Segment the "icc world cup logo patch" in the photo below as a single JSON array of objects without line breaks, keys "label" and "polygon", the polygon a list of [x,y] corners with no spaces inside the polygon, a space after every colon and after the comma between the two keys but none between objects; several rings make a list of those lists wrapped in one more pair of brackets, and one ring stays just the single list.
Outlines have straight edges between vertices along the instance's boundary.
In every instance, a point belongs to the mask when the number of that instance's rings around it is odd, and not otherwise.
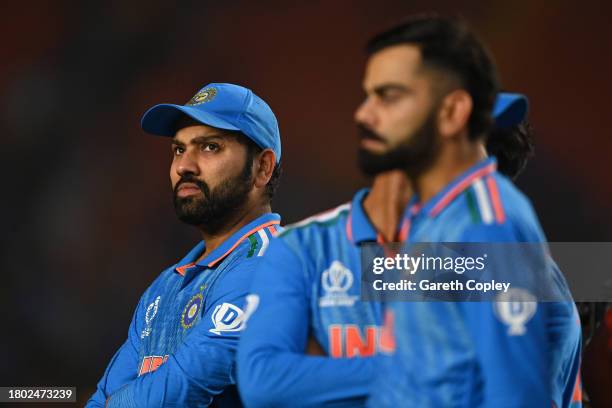
[{"label": "icc world cup logo patch", "polygon": [[204,103],[209,102],[214,99],[217,93],[216,88],[211,87],[207,88],[201,90],[192,97],[185,105],[191,106],[198,105]]},{"label": "icc world cup logo patch", "polygon": [[203,297],[201,293],[199,293],[191,298],[185,307],[181,317],[181,325],[184,329],[188,329],[193,326],[198,316],[203,303]]}]

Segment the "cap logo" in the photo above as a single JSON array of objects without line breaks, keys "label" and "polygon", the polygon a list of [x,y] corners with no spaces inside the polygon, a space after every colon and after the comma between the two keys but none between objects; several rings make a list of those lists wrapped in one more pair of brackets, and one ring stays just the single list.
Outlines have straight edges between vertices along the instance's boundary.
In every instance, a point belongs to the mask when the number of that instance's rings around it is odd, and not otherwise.
[{"label": "cap logo", "polygon": [[208,102],[214,99],[217,93],[216,88],[211,87],[207,88],[201,90],[192,97],[186,104],[188,106],[193,106]]}]

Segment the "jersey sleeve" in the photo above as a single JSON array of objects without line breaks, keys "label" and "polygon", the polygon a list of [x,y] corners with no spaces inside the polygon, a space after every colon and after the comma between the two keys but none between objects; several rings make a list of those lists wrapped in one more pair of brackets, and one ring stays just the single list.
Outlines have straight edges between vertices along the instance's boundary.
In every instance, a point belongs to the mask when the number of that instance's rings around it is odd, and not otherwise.
[{"label": "jersey sleeve", "polygon": [[[547,333],[547,325],[551,324],[551,315],[555,303],[537,302],[533,292],[534,288],[514,288],[515,293],[510,301],[484,302],[467,302],[459,305],[471,332],[483,382],[483,399],[486,407],[545,406],[550,406],[553,401],[551,375],[551,345]],[[515,254],[514,250],[515,244],[510,246],[512,254],[502,257],[488,258],[489,268],[509,271],[508,264],[511,258],[513,267],[527,269],[532,262],[543,268],[553,268],[552,264],[534,263],[534,250],[539,252],[540,245],[536,242],[545,238],[523,232],[513,223],[506,223],[502,225],[480,225],[465,232],[464,241],[481,242],[516,242],[529,238],[531,255]],[[552,281],[548,280],[548,271],[543,269],[534,272],[548,286],[552,286]]]},{"label": "jersey sleeve", "polygon": [[138,369],[138,353],[140,341],[140,334],[143,328],[144,315],[144,311],[141,298],[134,314],[128,330],[128,338],[115,354],[111,360],[98,384],[95,392],[87,402],[86,407],[104,407],[108,397],[121,387],[136,378]]},{"label": "jersey sleeve", "polygon": [[254,266],[261,257],[238,261],[220,276],[209,293],[205,308],[201,316],[201,321],[191,329],[192,331],[177,348],[174,354],[169,355],[167,361],[156,370],[134,379],[110,397],[108,407],[195,406],[206,406],[228,386],[236,383],[235,366],[235,353],[244,322],[244,313],[242,307],[249,289]]},{"label": "jersey sleeve", "polygon": [[363,403],[367,395],[370,381],[373,375],[372,358],[336,359],[320,356],[310,356],[305,354],[309,330],[309,293],[312,289],[303,260],[283,242],[280,237],[272,241],[253,279],[251,304],[257,303],[257,308],[250,314],[238,353],[238,385],[244,402],[248,407],[303,406],[319,406],[327,404],[354,404]]},{"label": "jersey sleeve", "polygon": [[[551,406],[552,402],[549,340],[547,336],[548,313],[550,309],[545,303],[537,303],[533,297],[526,296],[521,300],[506,302],[483,301],[479,302],[451,302],[397,303],[392,305],[391,311],[395,316],[395,331],[396,348],[395,355],[382,361],[384,371],[396,371],[395,384],[380,384],[392,397],[374,396],[374,405],[387,406],[392,405],[377,402],[381,400],[398,401],[406,400],[415,404],[406,406],[431,407],[439,406],[458,407],[480,406],[487,407]],[[514,242],[518,241],[516,231],[509,225],[483,225],[467,230],[461,242]],[[494,261],[506,262],[506,259],[488,258],[487,267],[495,268]]]}]

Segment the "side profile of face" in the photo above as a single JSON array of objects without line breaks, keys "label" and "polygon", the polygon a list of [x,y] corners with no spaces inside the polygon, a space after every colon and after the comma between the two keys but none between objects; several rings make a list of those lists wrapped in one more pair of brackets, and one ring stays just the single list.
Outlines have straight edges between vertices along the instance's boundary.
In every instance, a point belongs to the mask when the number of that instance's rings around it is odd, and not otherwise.
[{"label": "side profile of face", "polygon": [[366,97],[355,113],[355,120],[360,130],[359,166],[366,174],[373,175],[393,169],[418,170],[431,160],[436,150],[436,114],[439,102],[434,91],[433,77],[422,65],[420,49],[416,45],[402,44],[384,48],[372,54],[367,62],[363,84]]},{"label": "side profile of face", "polygon": [[252,165],[246,144],[241,142],[237,134],[208,126],[189,120],[181,120],[179,128],[172,141],[172,149],[173,157],[170,169],[170,177],[174,195],[174,205],[178,218],[183,222],[205,228],[210,232],[214,232],[219,228],[246,203],[253,186],[252,177]]}]

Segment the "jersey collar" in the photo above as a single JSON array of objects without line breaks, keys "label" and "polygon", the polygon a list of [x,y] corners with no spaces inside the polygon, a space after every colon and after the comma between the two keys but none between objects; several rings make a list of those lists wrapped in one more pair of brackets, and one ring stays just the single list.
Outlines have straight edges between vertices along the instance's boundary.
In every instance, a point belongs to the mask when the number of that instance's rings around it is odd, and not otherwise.
[{"label": "jersey collar", "polygon": [[[375,242],[384,243],[384,238],[378,232],[372,224],[363,207],[363,201],[371,189],[365,188],[358,191],[353,198],[347,220],[346,229],[348,239],[355,244],[359,245],[365,242]],[[407,235],[408,212],[405,212],[400,223],[398,230],[398,241],[404,241]]]},{"label": "jersey collar", "polygon": [[261,229],[274,225],[280,224],[280,215],[275,213],[268,213],[261,216],[247,224],[234,233],[219,246],[200,261],[196,263],[197,259],[205,249],[205,242],[201,241],[179,262],[175,268],[176,272],[184,276],[187,269],[197,265],[211,268],[215,266],[231,253],[246,238]]},{"label": "jersey collar", "polygon": [[492,157],[478,163],[459,176],[427,202],[419,208],[417,196],[409,205],[409,212],[415,213],[417,211],[430,216],[435,217],[445,208],[458,196],[470,186],[474,180],[478,179],[495,172],[497,167],[496,158]]}]

